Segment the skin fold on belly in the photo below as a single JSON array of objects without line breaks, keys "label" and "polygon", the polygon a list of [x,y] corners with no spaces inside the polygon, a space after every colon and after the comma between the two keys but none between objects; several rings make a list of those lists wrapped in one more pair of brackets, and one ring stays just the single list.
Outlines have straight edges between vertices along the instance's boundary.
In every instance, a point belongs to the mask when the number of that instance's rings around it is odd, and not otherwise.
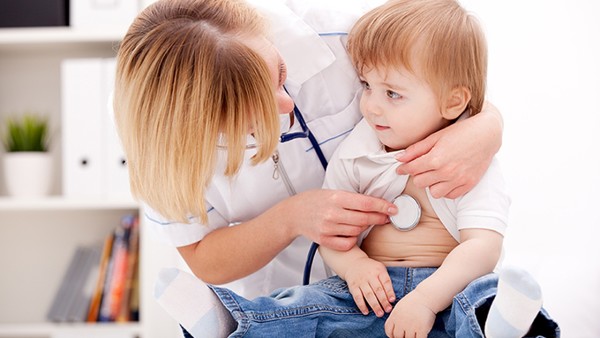
[{"label": "skin fold on belly", "polygon": [[364,240],[361,246],[362,250],[370,257],[385,264],[387,266],[420,267],[439,267],[452,249],[459,244],[450,234],[439,220],[427,212],[422,214],[419,224],[412,230],[408,231],[400,231],[396,229],[389,223],[385,225],[379,225],[375,226]]}]

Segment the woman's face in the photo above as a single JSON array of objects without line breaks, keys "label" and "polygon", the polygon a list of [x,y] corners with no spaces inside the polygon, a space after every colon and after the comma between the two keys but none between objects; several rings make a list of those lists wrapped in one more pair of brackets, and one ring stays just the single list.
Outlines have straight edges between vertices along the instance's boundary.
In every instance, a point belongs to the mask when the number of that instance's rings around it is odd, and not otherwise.
[{"label": "woman's face", "polygon": [[287,68],[279,52],[272,43],[263,37],[256,37],[245,40],[244,43],[263,57],[268,67],[275,95],[277,106],[280,114],[287,114],[293,111],[294,105],[292,98],[288,95],[283,86],[287,75]]}]

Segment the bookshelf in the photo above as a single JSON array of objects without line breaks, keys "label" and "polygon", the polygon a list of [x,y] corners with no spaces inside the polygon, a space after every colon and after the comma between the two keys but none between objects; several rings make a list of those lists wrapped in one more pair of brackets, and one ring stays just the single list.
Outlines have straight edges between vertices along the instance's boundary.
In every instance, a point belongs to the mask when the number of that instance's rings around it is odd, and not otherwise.
[{"label": "bookshelf", "polygon": [[[50,151],[54,161],[54,184],[50,196],[32,199],[20,199],[8,197],[5,185],[2,166],[0,166],[0,290],[0,338],[68,338],[81,337],[104,338],[159,338],[181,336],[178,326],[153,299],[153,286],[156,274],[161,267],[177,264],[179,258],[175,249],[161,244],[144,231],[143,211],[139,204],[129,198],[69,198],[62,195],[61,93],[60,64],[65,58],[109,58],[115,56],[118,43],[124,32],[116,30],[80,31],[65,27],[42,28],[0,28],[0,121],[11,114],[35,111],[48,116],[51,122],[52,138]],[[119,223],[121,217],[129,214],[140,214],[140,318],[139,322],[117,323],[54,323],[46,320],[46,314],[59,287],[72,255],[77,246],[101,242]],[[0,146],[0,160],[5,150]]]}]

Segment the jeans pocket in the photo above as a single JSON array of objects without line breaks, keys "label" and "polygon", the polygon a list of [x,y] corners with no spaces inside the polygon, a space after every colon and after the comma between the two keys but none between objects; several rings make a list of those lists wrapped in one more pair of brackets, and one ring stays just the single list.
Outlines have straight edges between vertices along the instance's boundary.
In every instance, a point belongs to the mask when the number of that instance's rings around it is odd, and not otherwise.
[{"label": "jeans pocket", "polygon": [[326,279],[319,281],[315,283],[315,286],[319,286],[324,288],[332,292],[333,293],[342,293],[346,294],[349,293],[349,289],[347,284],[344,280],[337,276],[333,276]]}]

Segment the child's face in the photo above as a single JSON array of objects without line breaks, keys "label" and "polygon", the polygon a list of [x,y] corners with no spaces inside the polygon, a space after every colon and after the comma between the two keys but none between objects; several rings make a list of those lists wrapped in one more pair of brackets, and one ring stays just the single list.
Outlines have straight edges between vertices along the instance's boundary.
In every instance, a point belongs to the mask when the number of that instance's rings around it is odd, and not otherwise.
[{"label": "child's face", "polygon": [[398,69],[383,69],[369,68],[360,76],[363,83],[363,91],[360,104],[362,114],[369,124],[375,131],[380,141],[390,150],[396,150],[403,149],[447,125],[448,121],[443,118],[437,96],[426,82],[404,68]]}]

